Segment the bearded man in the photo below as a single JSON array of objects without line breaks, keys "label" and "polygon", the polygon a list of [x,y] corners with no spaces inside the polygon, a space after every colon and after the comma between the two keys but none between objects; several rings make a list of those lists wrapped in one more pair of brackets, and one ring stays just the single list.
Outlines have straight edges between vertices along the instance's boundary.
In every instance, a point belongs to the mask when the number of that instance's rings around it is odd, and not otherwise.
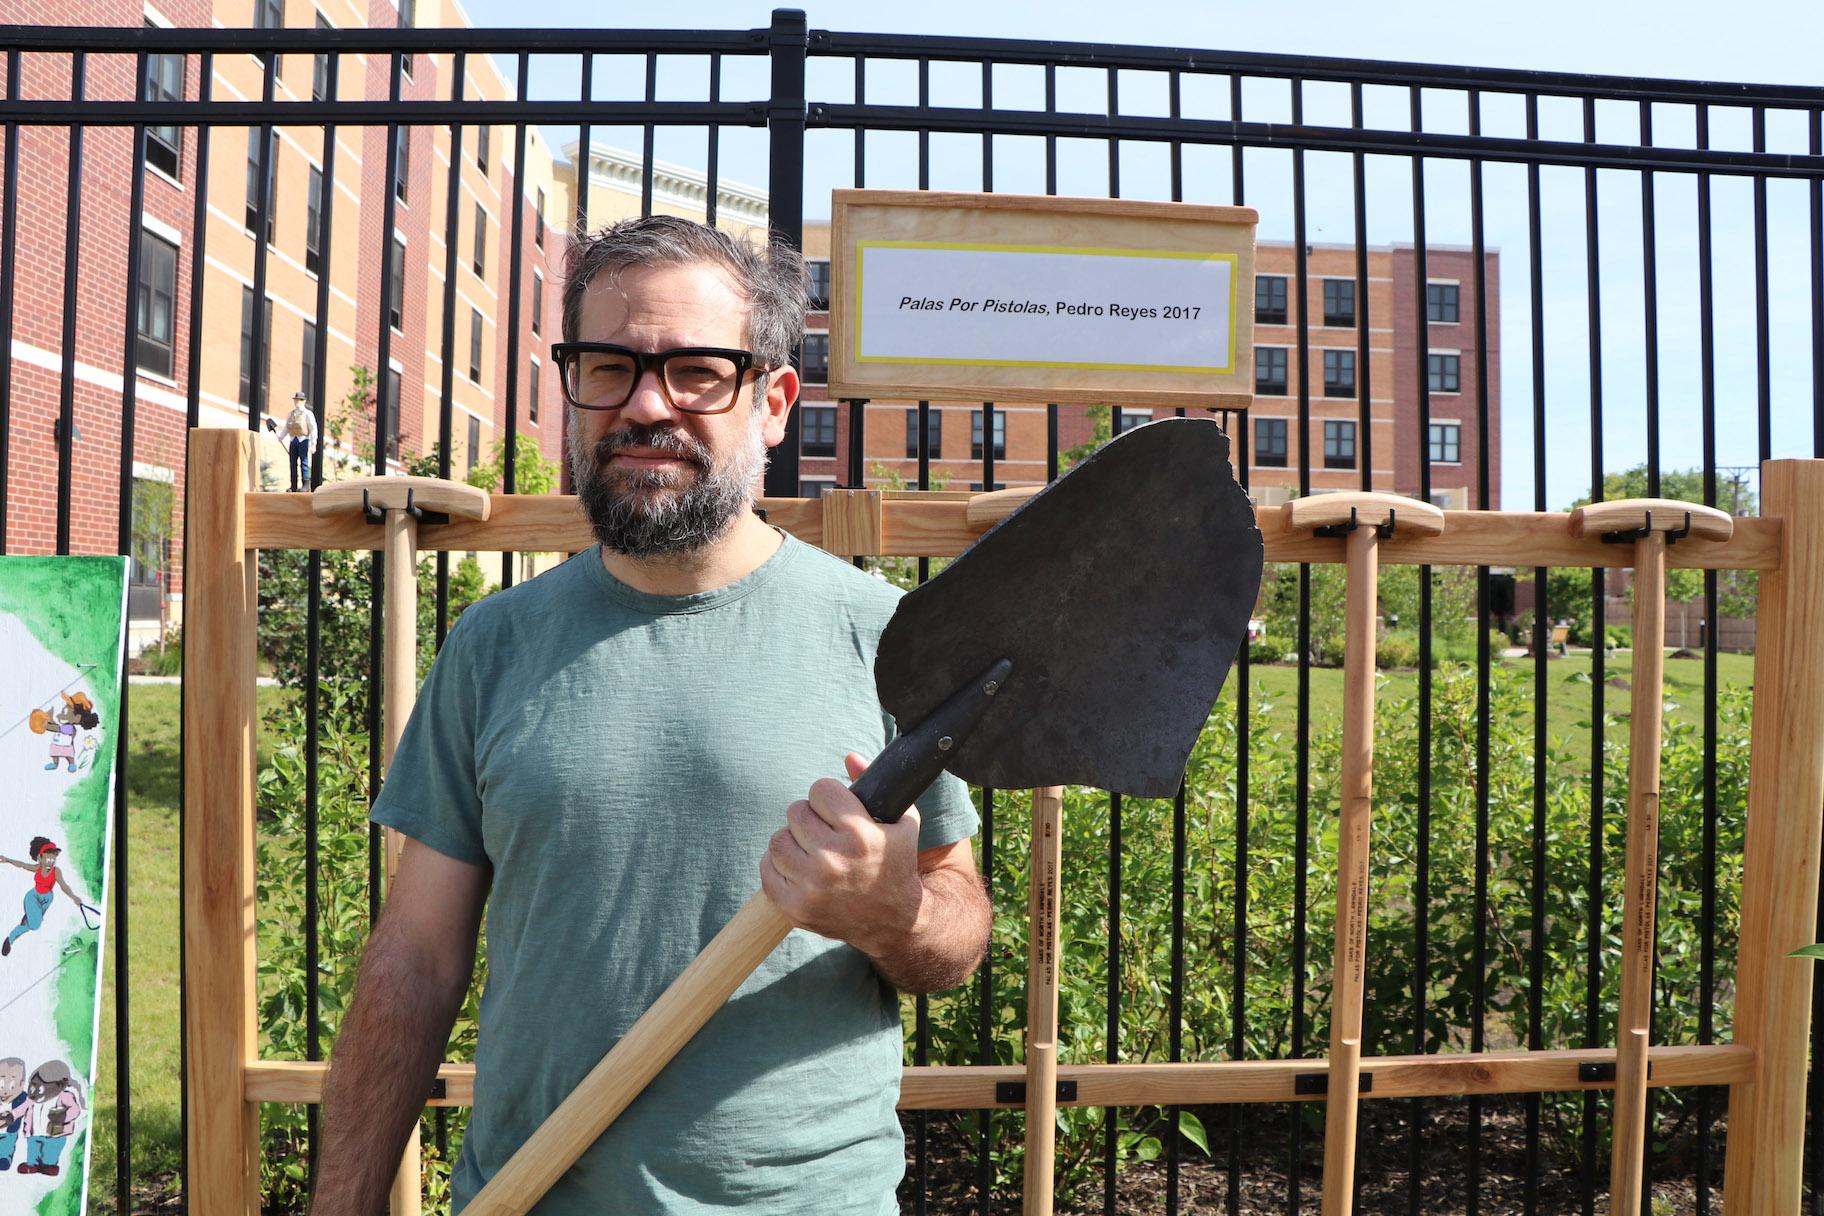
[{"label": "bearded man", "polygon": [[798,928],[535,1209],[543,1216],[625,1213],[892,1213],[905,1149],[895,1111],[902,1047],[896,992],[931,992],[963,982],[985,950],[989,911],[969,846],[978,821],[964,786],[946,774],[897,825],[876,824],[833,773],[855,774],[894,734],[871,680],[873,655],[897,593],[885,584],[769,526],[752,511],[768,449],[780,443],[800,382],[788,359],[803,335],[805,271],[788,246],[755,247],[688,220],[655,215],[580,237],[572,252],[556,363],[569,401],[573,484],[600,544],[547,574],[477,603],[460,617],[426,682],[371,816],[408,839],[330,1063],[314,1216],[377,1216],[468,987],[484,900],[488,900],[488,977],[481,1003],[474,1110],[452,1182],[458,1212],[743,903],[756,879]]}]

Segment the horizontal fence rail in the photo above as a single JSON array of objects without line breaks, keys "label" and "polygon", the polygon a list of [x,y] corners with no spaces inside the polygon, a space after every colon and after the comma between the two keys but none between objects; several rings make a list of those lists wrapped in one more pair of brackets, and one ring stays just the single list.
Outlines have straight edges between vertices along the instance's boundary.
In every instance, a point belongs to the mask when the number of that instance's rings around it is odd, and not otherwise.
[{"label": "horizontal fence rail", "polygon": [[[583,551],[594,541],[571,498],[522,494],[519,439],[562,447],[548,364],[566,235],[627,213],[674,208],[680,162],[709,221],[760,223],[811,251],[829,188],[879,186],[1165,198],[1256,206],[1284,294],[1258,302],[1256,404],[1224,413],[1242,483],[1259,498],[1347,487],[1449,499],[1444,536],[1383,541],[1380,560],[1420,573],[1401,633],[1415,648],[1414,742],[1397,757],[1412,886],[1395,924],[1369,934],[1410,961],[1377,1039],[1364,1047],[1363,1181],[1383,1210],[1488,1209],[1491,1179],[1517,1177],[1526,1213],[1599,1210],[1604,1080],[1572,1080],[1579,1065],[1613,1056],[1608,936],[1619,930],[1616,746],[1621,666],[1604,645],[1633,550],[1570,536],[1556,507],[1610,495],[1608,476],[1637,463],[1648,497],[1689,471],[1680,494],[1742,514],[1732,542],[1682,541],[1665,552],[1670,569],[1701,571],[1700,790],[1666,816],[1689,835],[1695,890],[1673,915],[1694,926],[1698,960],[1661,960],[1658,992],[1690,1040],[1654,1048],[1648,1171],[1687,1186],[1696,1212],[1720,1210],[1724,1087],[1751,1075],[1747,1049],[1732,1042],[1743,808],[1719,627],[1743,569],[1769,578],[1782,564],[1781,522],[1752,517],[1762,461],[1824,453],[1824,89],[1182,49],[825,31],[786,9],[752,30],[307,29],[174,28],[0,25],[0,327],[15,355],[0,364],[0,552],[126,552],[188,599],[187,515],[186,432],[207,418],[253,429],[288,410],[292,350],[320,428],[343,360],[405,371],[396,390],[380,375],[345,439],[317,447],[307,477],[405,470],[415,444],[443,477],[474,412],[503,443],[491,521],[424,528],[433,646],[450,626],[463,553],[484,552],[501,585],[524,575],[516,554]],[[1268,562],[1283,563],[1284,686],[1242,648],[1222,721],[1234,752],[1167,806],[1108,797],[1093,882],[1106,910],[1058,1072],[1101,1117],[1071,1114],[1080,1198],[1116,1212],[1122,1168],[1149,1134],[1160,1141],[1165,1210],[1176,1213],[1197,1159],[1234,1213],[1265,1174],[1297,1213],[1317,1175],[1321,1120],[1302,1119],[1327,1011],[1326,912],[1312,884],[1330,817],[1325,595],[1344,542],[1292,533],[1263,505]],[[831,448],[807,446],[799,410],[766,475],[768,519],[862,564],[893,553],[918,580],[987,527],[934,487],[1043,483],[1070,466],[1073,450],[1158,412],[829,400],[812,378],[806,404],[837,411]],[[344,551],[379,552],[380,529],[311,515],[307,496],[252,492],[242,500],[247,548],[307,551],[297,579],[302,748],[301,1058],[255,1064],[247,1094],[281,1106],[316,1101],[328,1042],[322,990],[347,943],[337,889],[325,887],[323,810],[347,795],[321,709],[357,674],[367,789],[381,776],[382,559],[363,566],[357,596],[332,578]],[[997,1160],[1018,1138],[994,1087],[1024,1078],[1002,1007],[1020,999],[1020,967],[1001,939],[965,993],[913,1005],[905,1086],[909,1210],[1012,1210]],[[196,1168],[144,1110],[169,1083],[131,1050],[144,913],[129,936],[126,893],[159,863],[129,805],[147,760],[128,771],[124,704],[114,903],[114,1209],[136,1210],[135,1188],[179,1191]],[[1023,827],[1006,792],[982,790],[981,865],[1001,909],[1021,906]],[[1528,658],[1505,665],[1491,632],[1509,571],[1536,588]],[[447,1163],[472,1075],[452,1064],[425,1134],[428,1155]],[[1811,1071],[1806,1097],[1808,1210],[1824,1211],[1824,1074]],[[1575,617],[1592,639],[1587,683],[1566,681],[1550,662],[1556,616]],[[319,243],[305,246],[305,200],[278,183],[273,157],[321,175]],[[623,144],[637,201],[593,180],[596,143]],[[367,672],[324,668],[350,612],[366,632]],[[530,193],[539,156],[553,161],[569,215],[538,213]],[[382,904],[383,846],[369,836],[361,916]],[[242,339],[243,395],[219,388],[242,293]],[[1271,751],[1264,701],[1290,703],[1290,754]],[[138,515],[162,483],[180,525],[159,535]],[[1490,723],[1498,705],[1523,705],[1528,755]],[[274,1121],[270,1151],[317,1147],[314,1106],[297,1136]],[[492,292],[486,343],[463,342],[469,300]],[[179,1122],[223,1117],[187,1102],[197,1063],[181,1059]],[[1227,874],[1225,905],[1199,909],[1197,884]],[[1318,280],[1351,285],[1349,313],[1334,316]],[[1567,830],[1589,843],[1571,866],[1549,847]],[[1813,1045],[1824,1047],[1824,983],[1813,987]],[[190,738],[181,781],[211,781]],[[140,304],[170,318],[149,346]],[[322,87],[299,84],[302,62],[321,61]],[[1475,727],[1442,735],[1465,699]],[[959,460],[960,407],[977,431]],[[442,326],[412,320],[435,298]],[[1577,789],[1551,782],[1574,759]]]}]

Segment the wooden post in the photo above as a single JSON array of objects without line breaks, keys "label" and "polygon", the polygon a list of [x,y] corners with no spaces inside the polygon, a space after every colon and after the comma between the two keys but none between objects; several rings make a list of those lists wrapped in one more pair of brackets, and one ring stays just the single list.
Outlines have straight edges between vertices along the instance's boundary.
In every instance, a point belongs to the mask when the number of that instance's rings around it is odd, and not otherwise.
[{"label": "wooden post", "polygon": [[1725,1209],[1732,1216],[1797,1216],[1800,1203],[1813,962],[1787,956],[1816,937],[1821,813],[1824,809],[1824,461],[1780,460],[1762,464],[1762,515],[1783,520],[1780,568],[1762,575],[1754,675],[1754,701],[1735,1020],[1735,1041],[1756,1051],[1754,1081],[1731,1088],[1725,1181]]},{"label": "wooden post", "polygon": [[185,810],[182,838],[184,853],[186,1063],[192,1098],[188,1126],[189,1202],[197,1216],[257,1216],[261,1208],[258,1106],[244,1098],[244,1072],[256,1056],[255,849],[254,819],[257,554],[245,547],[244,498],[254,480],[254,438],[247,430],[200,428],[190,432],[184,668]]},{"label": "wooden post", "polygon": [[[382,724],[383,767],[388,773],[398,743],[415,702],[416,687],[417,568],[417,520],[404,510],[390,509],[384,515],[384,546],[382,648],[383,690]],[[389,1192],[389,1216],[420,1216],[422,1205],[422,1161],[420,1128],[414,1123]],[[389,890],[396,873],[405,838],[397,829],[387,828],[384,834],[385,879]]]},{"label": "wooden post", "polygon": [[1029,878],[1029,945],[1027,999],[1028,1018],[1025,1047],[1026,1079],[1026,1115],[1023,1199],[1026,1216],[1050,1216],[1053,1210],[1057,1067],[1057,1029],[1060,964],[1061,834],[1062,787],[1046,787],[1032,791],[1031,868]]}]

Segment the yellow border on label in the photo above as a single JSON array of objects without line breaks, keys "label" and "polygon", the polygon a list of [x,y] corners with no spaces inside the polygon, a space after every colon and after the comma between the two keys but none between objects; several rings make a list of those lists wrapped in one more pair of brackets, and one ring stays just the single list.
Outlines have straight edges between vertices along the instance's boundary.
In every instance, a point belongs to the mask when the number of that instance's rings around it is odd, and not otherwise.
[{"label": "yellow border on label", "polygon": [[[1051,245],[1024,245],[902,240],[865,240],[855,242],[855,341],[852,356],[856,363],[904,364],[1158,372],[1192,374],[1223,374],[1235,371],[1238,276],[1238,255],[1233,253]],[[1036,360],[1007,360],[906,356],[862,356],[862,317],[864,253],[869,248],[900,248],[957,251],[975,251],[1113,257],[1154,258],[1225,262],[1229,263],[1228,351],[1230,362],[1224,365],[1192,366]]]}]

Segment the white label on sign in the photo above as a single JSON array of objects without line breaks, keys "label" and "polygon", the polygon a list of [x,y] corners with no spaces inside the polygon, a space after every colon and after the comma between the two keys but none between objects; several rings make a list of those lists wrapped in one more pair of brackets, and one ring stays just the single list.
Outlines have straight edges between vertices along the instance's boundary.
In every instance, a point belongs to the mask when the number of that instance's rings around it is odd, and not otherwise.
[{"label": "white label on sign", "polygon": [[960,245],[924,242],[858,241],[858,310],[855,358],[858,363],[910,363],[1208,373],[1233,372],[1235,255],[1052,246]]}]

